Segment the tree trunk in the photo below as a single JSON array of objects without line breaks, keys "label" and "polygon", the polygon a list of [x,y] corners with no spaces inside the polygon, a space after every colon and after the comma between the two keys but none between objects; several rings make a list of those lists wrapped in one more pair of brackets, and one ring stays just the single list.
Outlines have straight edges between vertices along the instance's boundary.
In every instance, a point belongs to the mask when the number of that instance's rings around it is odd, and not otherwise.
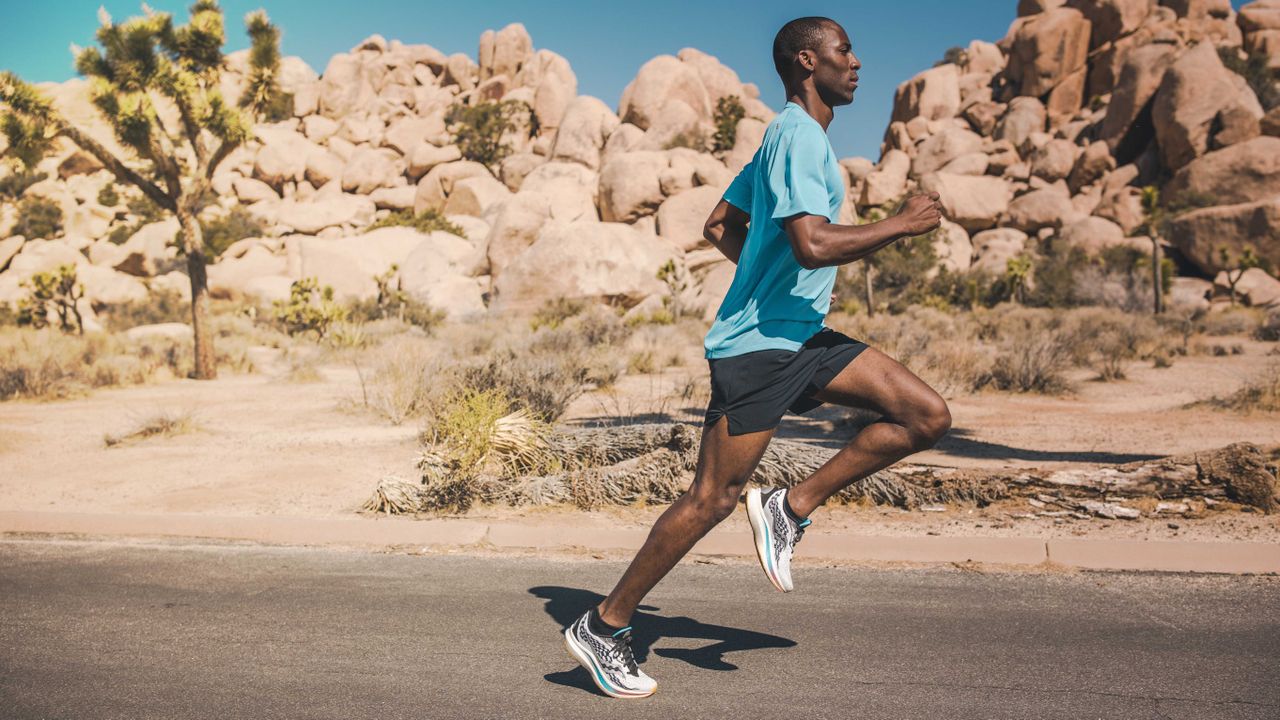
[{"label": "tree trunk", "polygon": [[209,326],[209,297],[206,268],[206,260],[201,229],[195,216],[180,212],[178,216],[184,247],[188,260],[188,272],[191,284],[192,310],[192,324],[194,340],[194,370],[192,377],[196,379],[215,379],[217,372],[213,341]]},{"label": "tree trunk", "polygon": [[1153,267],[1152,271],[1154,296],[1154,313],[1158,315],[1163,312],[1163,285],[1161,261],[1161,255],[1158,237],[1152,237],[1152,255]]}]

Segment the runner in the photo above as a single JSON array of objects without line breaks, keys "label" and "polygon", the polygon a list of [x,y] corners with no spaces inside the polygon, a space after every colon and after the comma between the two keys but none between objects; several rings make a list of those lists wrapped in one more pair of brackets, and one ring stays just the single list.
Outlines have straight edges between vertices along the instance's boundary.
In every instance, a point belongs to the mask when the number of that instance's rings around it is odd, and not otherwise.
[{"label": "runner", "polygon": [[882,415],[808,478],[790,489],[748,490],[746,505],[760,563],[772,585],[785,592],[793,590],[790,566],[793,549],[810,525],[809,515],[836,492],[906,456],[933,446],[951,427],[948,406],[937,393],[899,363],[866,344],[824,326],[838,266],[858,260],[898,240],[928,232],[941,224],[937,193],[910,197],[898,215],[876,223],[854,226],[835,224],[844,196],[840,167],[826,135],[835,107],[851,104],[861,66],[842,27],[828,18],[808,17],[787,22],[775,37],[772,56],[789,100],[769,125],[755,157],[733,181],[705,224],[706,238],[737,265],[735,276],[704,342],[713,388],[705,418],[696,472],[690,488],[665,511],[611,594],[564,630],[566,646],[605,694],[620,698],[646,697],[656,691],[656,682],[638,667],[631,650],[631,616],[642,599],[710,529],[731,514],[785,412],[805,413],[826,402],[874,410]]}]

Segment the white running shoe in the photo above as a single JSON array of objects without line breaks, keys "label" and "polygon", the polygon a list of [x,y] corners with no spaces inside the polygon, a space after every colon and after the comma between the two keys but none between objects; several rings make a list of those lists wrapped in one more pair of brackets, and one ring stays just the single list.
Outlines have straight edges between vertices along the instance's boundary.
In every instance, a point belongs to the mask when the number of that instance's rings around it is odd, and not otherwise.
[{"label": "white running shoe", "polygon": [[790,592],[793,588],[790,567],[794,547],[804,534],[804,529],[812,522],[807,518],[798,524],[791,520],[784,508],[787,489],[776,488],[763,492],[758,488],[750,488],[747,494],[747,510],[754,537],[758,558],[766,574],[775,587],[784,592]]},{"label": "white running shoe", "polygon": [[571,655],[583,666],[601,691],[614,698],[636,698],[647,697],[655,692],[658,683],[639,669],[633,655],[631,645],[631,626],[626,627],[611,635],[597,635],[590,630],[588,619],[590,610],[568,627],[564,632],[566,646]]}]

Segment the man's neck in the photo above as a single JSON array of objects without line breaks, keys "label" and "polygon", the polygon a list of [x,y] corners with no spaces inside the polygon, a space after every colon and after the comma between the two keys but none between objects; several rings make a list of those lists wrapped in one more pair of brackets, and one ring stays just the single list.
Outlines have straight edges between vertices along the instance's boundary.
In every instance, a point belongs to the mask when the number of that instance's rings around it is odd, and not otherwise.
[{"label": "man's neck", "polygon": [[812,86],[807,84],[791,91],[787,100],[800,106],[826,130],[834,117],[834,109],[825,103]]}]

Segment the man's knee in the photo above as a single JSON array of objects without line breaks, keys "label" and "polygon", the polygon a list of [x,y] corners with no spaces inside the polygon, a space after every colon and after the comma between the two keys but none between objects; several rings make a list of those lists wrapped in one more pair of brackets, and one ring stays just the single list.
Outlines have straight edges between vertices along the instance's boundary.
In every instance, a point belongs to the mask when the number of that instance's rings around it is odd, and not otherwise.
[{"label": "man's knee", "polygon": [[947,403],[939,396],[935,396],[921,403],[911,415],[907,421],[907,426],[912,435],[918,450],[923,450],[934,446],[951,429],[952,419]]},{"label": "man's knee", "polygon": [[736,508],[740,492],[740,488],[734,487],[711,491],[696,491],[690,494],[694,508],[698,515],[710,523],[717,524],[730,516]]}]

